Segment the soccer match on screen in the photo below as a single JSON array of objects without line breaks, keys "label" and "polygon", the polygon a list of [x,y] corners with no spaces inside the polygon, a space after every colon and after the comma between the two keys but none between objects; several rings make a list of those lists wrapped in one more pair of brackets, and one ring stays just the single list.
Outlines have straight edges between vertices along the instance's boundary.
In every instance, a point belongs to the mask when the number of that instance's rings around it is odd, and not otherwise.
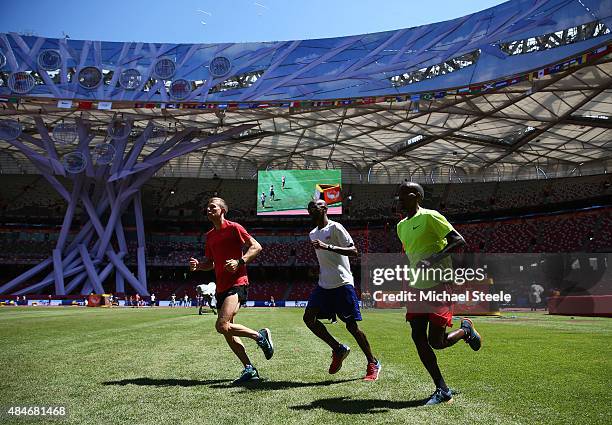
[{"label": "soccer match on screen", "polygon": [[62,2],[5,0],[0,11],[0,361],[0,423],[237,425],[480,424],[612,424],[612,0],[328,1],[234,0]]},{"label": "soccer match on screen", "polygon": [[342,214],[341,170],[276,170],[272,171],[259,171],[258,176],[258,184],[257,191],[259,198],[257,215],[308,215],[307,205],[311,201],[320,199],[326,202],[329,214]]}]

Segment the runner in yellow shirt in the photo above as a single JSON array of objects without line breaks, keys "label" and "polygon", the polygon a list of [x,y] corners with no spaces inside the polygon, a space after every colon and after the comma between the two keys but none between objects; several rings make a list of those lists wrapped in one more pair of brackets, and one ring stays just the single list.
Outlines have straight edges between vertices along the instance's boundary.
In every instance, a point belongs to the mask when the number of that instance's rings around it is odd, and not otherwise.
[{"label": "runner in yellow shirt", "polygon": [[[424,270],[434,268],[451,268],[451,263],[449,255],[453,249],[465,244],[465,240],[439,212],[419,207],[424,197],[424,189],[418,184],[405,181],[399,187],[399,198],[400,206],[407,216],[397,224],[397,233],[412,268],[420,268]],[[452,327],[452,303],[436,306],[427,312],[410,312],[410,303],[405,318],[410,322],[412,330],[412,338],[416,346],[420,359],[432,378],[437,388],[427,402],[428,405],[443,403],[452,401],[452,392],[446,384],[439,369],[436,356],[433,349],[442,349],[450,347],[463,338],[474,351],[480,350],[481,338],[470,320],[466,318],[462,319],[460,329],[447,334],[446,327]],[[441,285],[439,289],[444,289],[441,282],[419,277],[416,282],[411,282],[417,289],[428,289]],[[426,332],[429,325],[429,333]]]}]

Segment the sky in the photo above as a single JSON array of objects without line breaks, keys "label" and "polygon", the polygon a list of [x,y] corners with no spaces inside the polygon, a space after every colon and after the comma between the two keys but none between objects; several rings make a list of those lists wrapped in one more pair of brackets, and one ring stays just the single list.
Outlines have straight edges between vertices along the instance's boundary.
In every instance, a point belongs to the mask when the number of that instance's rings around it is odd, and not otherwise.
[{"label": "sky", "polygon": [[427,1],[403,0],[237,0],[36,0],[0,0],[0,32],[15,32],[55,38],[67,35],[72,39],[184,43],[209,43],[295,40],[353,35],[398,29],[438,22],[463,16],[503,3],[503,0],[431,0]]}]

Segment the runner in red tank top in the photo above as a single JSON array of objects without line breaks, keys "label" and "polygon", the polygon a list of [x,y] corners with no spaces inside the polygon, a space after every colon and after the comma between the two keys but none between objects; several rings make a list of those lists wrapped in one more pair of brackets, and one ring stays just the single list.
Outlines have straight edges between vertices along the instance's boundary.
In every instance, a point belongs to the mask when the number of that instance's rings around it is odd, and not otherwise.
[{"label": "runner in red tank top", "polygon": [[[217,197],[209,199],[206,210],[208,218],[215,226],[207,233],[205,251],[206,259],[202,262],[190,257],[190,271],[214,269],[216,277],[216,294],[218,313],[216,325],[216,330],[224,336],[229,346],[243,364],[244,369],[240,377],[233,382],[239,384],[249,381],[259,380],[258,372],[253,366],[246,352],[240,337],[247,337],[255,340],[264,353],[266,359],[270,359],[274,351],[270,330],[266,328],[256,331],[242,325],[233,322],[241,304],[246,304],[248,280],[246,269],[246,264],[252,261],[261,251],[261,246],[240,224],[224,219],[229,207],[223,199]],[[243,248],[248,249],[243,255]]]}]

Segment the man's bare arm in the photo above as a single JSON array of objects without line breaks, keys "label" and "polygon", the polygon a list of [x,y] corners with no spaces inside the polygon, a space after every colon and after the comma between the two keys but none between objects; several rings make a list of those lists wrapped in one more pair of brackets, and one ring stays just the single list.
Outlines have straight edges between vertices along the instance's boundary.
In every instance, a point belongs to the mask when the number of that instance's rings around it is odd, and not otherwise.
[{"label": "man's bare arm", "polygon": [[360,255],[357,249],[354,245],[347,247],[343,247],[327,244],[319,240],[310,241],[315,249],[321,249],[326,250],[342,255],[350,257],[356,257]]},{"label": "man's bare arm", "polygon": [[213,269],[214,267],[214,263],[212,259],[205,258],[205,260],[201,262],[195,258],[191,257],[189,261],[191,271],[208,271]]},{"label": "man's bare arm", "polygon": [[453,250],[461,246],[466,245],[466,241],[464,239],[456,230],[453,230],[446,235],[447,245],[438,253],[434,254],[427,258],[420,261],[416,266],[425,267],[429,267],[432,265],[437,263],[452,253]]},{"label": "man's bare arm", "polygon": [[242,257],[245,263],[249,263],[256,258],[257,255],[262,251],[262,247],[256,239],[252,238],[246,241],[245,245],[247,249],[246,253]]},{"label": "man's bare arm", "polygon": [[253,238],[251,238],[244,243],[247,248],[246,253],[239,259],[230,259],[226,261],[225,266],[226,270],[232,273],[236,272],[240,264],[241,260],[245,264],[250,262],[261,252],[262,248],[260,244]]}]

